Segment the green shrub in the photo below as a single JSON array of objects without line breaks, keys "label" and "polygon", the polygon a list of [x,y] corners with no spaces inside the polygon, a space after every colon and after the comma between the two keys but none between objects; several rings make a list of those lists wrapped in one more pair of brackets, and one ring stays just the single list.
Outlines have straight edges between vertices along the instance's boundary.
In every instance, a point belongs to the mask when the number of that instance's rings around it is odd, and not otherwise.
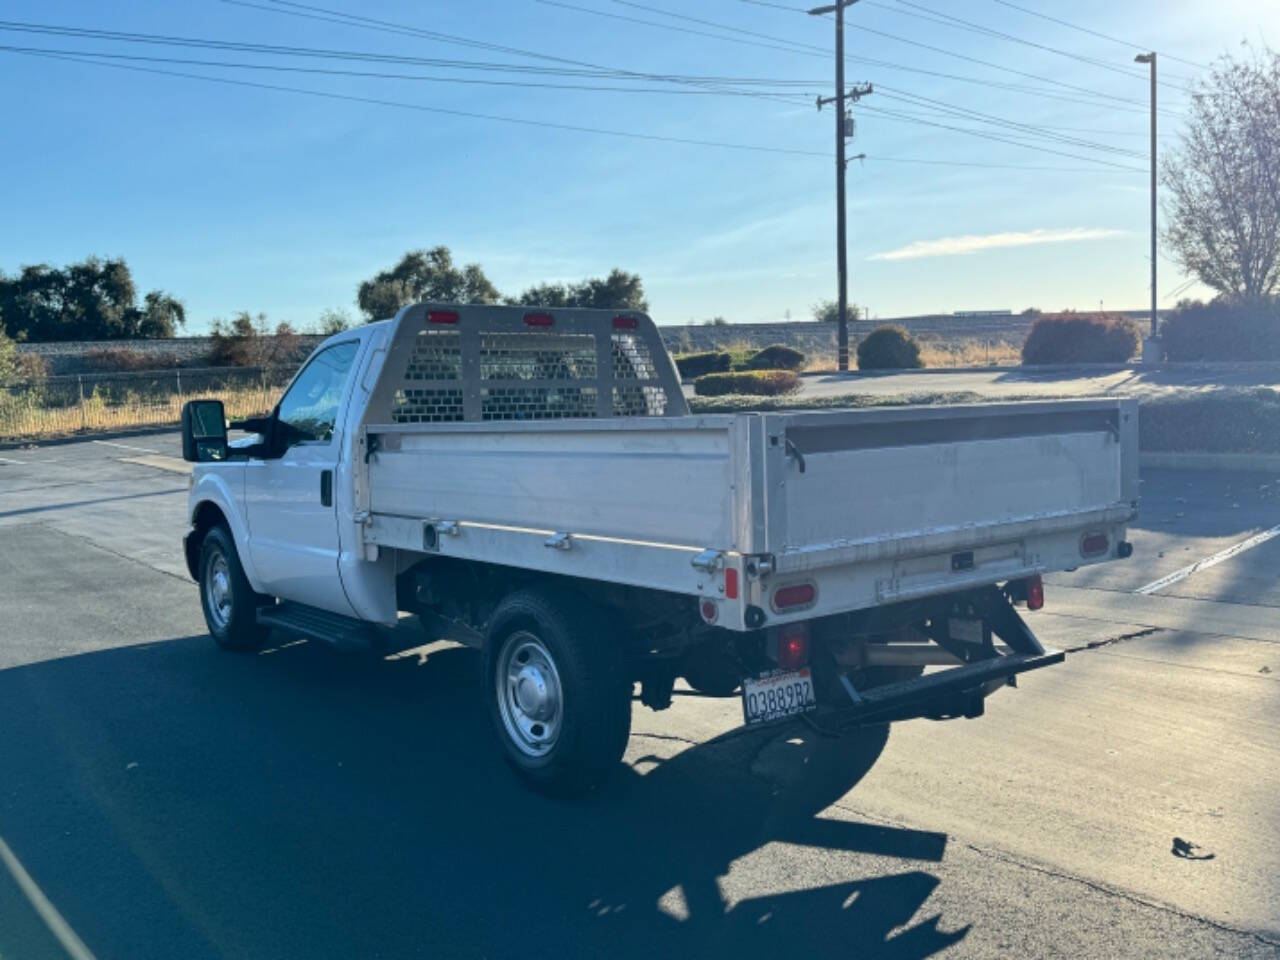
[{"label": "green shrub", "polygon": [[773,344],[758,351],[748,360],[748,368],[759,370],[787,370],[798,371],[803,367],[806,361],[806,356],[803,352],[782,344]]},{"label": "green shrub", "polygon": [[792,392],[799,387],[799,378],[793,371],[765,370],[706,374],[694,380],[694,392],[700,396],[717,396],[733,394],[744,394],[760,396],[775,396]]},{"label": "green shrub", "polygon": [[1161,340],[1165,358],[1175,361],[1250,360],[1280,360],[1280,302],[1265,304],[1235,304],[1219,301],[1208,303],[1184,301],[1161,323]]},{"label": "green shrub", "polygon": [[1070,312],[1043,315],[1033,323],[1022,349],[1022,363],[1030,365],[1092,362],[1107,363],[1123,363],[1134,357],[1140,342],[1139,325],[1127,316],[1112,314],[1080,314]]},{"label": "green shrub", "polygon": [[751,359],[756,355],[756,351],[753,347],[749,347],[734,348],[726,350],[730,358],[730,364],[728,369],[732,371],[739,371],[751,369]]},{"label": "green shrub", "polygon": [[708,373],[729,371],[731,359],[727,352],[715,351],[702,352],[678,355],[674,357],[677,368],[682,379],[694,379]]},{"label": "green shrub", "polygon": [[856,351],[858,368],[862,370],[897,369],[912,369],[922,367],[919,344],[906,330],[895,326],[882,326],[873,331],[858,343]]}]

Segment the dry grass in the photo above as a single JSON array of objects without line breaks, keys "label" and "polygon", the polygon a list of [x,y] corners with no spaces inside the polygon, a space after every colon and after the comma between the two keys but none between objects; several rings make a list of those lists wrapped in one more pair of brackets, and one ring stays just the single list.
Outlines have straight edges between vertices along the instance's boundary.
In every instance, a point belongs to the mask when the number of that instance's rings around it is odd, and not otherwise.
[{"label": "dry grass", "polygon": [[[191,397],[174,394],[159,397],[127,392],[121,396],[108,398],[96,390],[85,396],[83,404],[50,404],[39,387],[19,392],[0,392],[0,438],[10,440],[41,440],[80,433],[148,426],[165,426],[178,424],[183,402]],[[199,397],[223,399],[228,417],[238,418],[263,414],[273,406],[280,392],[279,385],[240,386],[200,392]]]},{"label": "dry grass", "polygon": [[[1021,344],[1007,341],[970,339],[954,340],[930,339],[918,339],[921,359],[926,368],[1000,366],[1019,365],[1021,361]],[[836,353],[809,354],[803,372],[825,372],[835,370],[837,366]],[[851,348],[851,361],[855,362]]]}]

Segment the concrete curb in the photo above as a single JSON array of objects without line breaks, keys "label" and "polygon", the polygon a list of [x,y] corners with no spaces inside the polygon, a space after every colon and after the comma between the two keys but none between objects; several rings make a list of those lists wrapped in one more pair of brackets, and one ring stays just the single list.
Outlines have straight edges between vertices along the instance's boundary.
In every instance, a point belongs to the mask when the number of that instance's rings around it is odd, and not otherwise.
[{"label": "concrete curb", "polygon": [[1280,454],[1250,454],[1140,451],[1140,467],[1146,469],[1156,468],[1223,471],[1274,472],[1280,473]]},{"label": "concrete curb", "polygon": [[30,449],[96,440],[108,440],[129,438],[161,433],[169,433],[180,427],[180,423],[175,421],[171,424],[155,424],[134,428],[124,428],[108,431],[88,431],[36,440],[30,439],[22,440],[0,439],[0,451]]},{"label": "concrete curb", "polygon": [[1096,363],[1030,365],[1002,365],[951,367],[927,367],[910,369],[874,371],[848,371],[843,374],[834,369],[803,371],[801,377],[838,376],[853,380],[859,379],[918,374],[977,373],[991,373],[1114,372],[1130,371],[1144,373],[1166,370],[1198,371],[1208,373],[1274,369],[1280,377],[1280,361],[1219,361],[1209,362],[1187,361],[1177,362],[1169,361],[1147,364],[1136,361],[1124,364]]}]

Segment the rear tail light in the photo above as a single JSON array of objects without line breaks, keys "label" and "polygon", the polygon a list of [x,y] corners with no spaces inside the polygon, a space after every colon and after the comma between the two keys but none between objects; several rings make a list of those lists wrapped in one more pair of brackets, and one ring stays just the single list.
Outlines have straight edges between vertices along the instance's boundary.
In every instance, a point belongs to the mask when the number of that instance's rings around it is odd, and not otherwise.
[{"label": "rear tail light", "polygon": [[1043,582],[1041,576],[1037,575],[1027,579],[1025,582],[1026,586],[1027,608],[1033,611],[1041,609],[1044,605],[1045,599]]},{"label": "rear tail light", "polygon": [[1101,532],[1093,532],[1082,537],[1080,545],[1081,556],[1096,556],[1106,553],[1110,547],[1108,535]]},{"label": "rear tail light", "polygon": [[795,670],[808,664],[810,655],[809,631],[807,623],[796,623],[780,627],[778,639],[777,663],[780,668],[786,670]]},{"label": "rear tail light", "polygon": [[816,587],[810,583],[799,583],[780,587],[773,592],[772,599],[772,604],[775,611],[780,612],[787,610],[801,609],[812,605],[816,597]]},{"label": "rear tail light", "polygon": [[527,313],[524,317],[525,324],[529,326],[542,327],[548,327],[553,325],[554,321],[553,316],[547,313]]},{"label": "rear tail light", "polygon": [[699,608],[702,619],[709,624],[713,624],[718,620],[719,612],[719,605],[713,599],[703,599],[700,603]]},{"label": "rear tail light", "polygon": [[612,325],[614,329],[634,329],[638,327],[638,322],[637,318],[633,316],[620,315],[613,318]]},{"label": "rear tail light", "polygon": [[459,316],[457,312],[453,311],[429,311],[427,318],[429,323],[438,324],[454,324],[458,323]]}]

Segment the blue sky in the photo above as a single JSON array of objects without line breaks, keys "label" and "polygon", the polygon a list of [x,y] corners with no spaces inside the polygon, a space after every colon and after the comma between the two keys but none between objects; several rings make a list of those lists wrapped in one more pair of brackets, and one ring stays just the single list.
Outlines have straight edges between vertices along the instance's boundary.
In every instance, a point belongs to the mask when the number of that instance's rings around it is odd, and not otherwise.
[{"label": "blue sky", "polygon": [[[832,22],[762,3],[722,0],[419,2],[401,0],[305,0],[316,7],[633,73],[767,80],[750,88],[770,96],[722,95],[743,85],[609,79],[607,85],[718,94],[573,90],[278,72],[134,61],[115,62],[446,110],[793,152],[735,149],[572,131],[0,52],[6,121],[0,131],[0,179],[4,192],[0,269],[100,255],[125,256],[141,289],[164,288],[187,302],[191,333],[242,308],[307,327],[327,307],[351,311],[356,285],[412,248],[446,243],[460,262],[478,261],[504,293],[538,282],[601,275],[614,266],[641,272],[659,323],[800,318],[835,292],[833,120],[812,98],[832,93]],[[873,82],[851,151],[869,158],[848,168],[851,298],[880,316],[982,308],[1140,308],[1148,302],[1147,81],[1130,48],[1014,9],[998,0],[865,0],[847,12],[847,80]],[[167,3],[9,0],[5,20],[215,40],[545,67],[564,63],[291,14],[276,0],[173,0]],[[1277,36],[1280,6],[1269,0],[1015,3],[1195,63]],[[326,60],[0,31],[6,46],[545,83],[603,85],[600,79]],[[1041,128],[1091,145],[1028,141],[1079,159],[920,124],[919,119],[1021,140],[1025,133],[935,112],[937,102]],[[1194,66],[1165,60],[1161,128],[1176,135]],[[1102,61],[1119,71],[932,18],[931,9],[1034,43]],[[1158,287],[1162,298],[1186,279],[1165,260]],[[855,57],[970,78],[969,82],[860,62]],[[644,6],[749,31],[694,24]],[[1061,168],[1004,169],[962,163]]]}]

